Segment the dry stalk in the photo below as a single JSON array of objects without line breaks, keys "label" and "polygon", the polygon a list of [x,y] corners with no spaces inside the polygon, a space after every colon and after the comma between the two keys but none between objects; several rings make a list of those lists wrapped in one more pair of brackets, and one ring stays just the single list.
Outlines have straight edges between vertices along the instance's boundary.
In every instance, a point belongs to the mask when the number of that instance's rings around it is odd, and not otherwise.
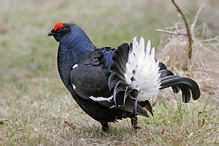
[{"label": "dry stalk", "polygon": [[156,29],[156,32],[160,32],[169,34],[178,35],[183,35],[187,36],[187,34],[183,33],[178,33],[180,32],[176,33],[178,32],[174,32],[166,30],[160,29]]},{"label": "dry stalk", "polygon": [[191,26],[191,30],[190,28],[192,35],[194,33],[194,29],[199,15],[204,6],[204,3],[198,10],[194,18],[194,20]]},{"label": "dry stalk", "polygon": [[[187,31],[187,35],[189,44],[188,47],[188,58],[189,60],[192,59],[192,37],[189,25],[188,24],[186,18],[184,14],[177,4],[176,5],[175,0],[172,0],[172,2],[176,8],[177,10],[181,15],[185,24],[186,29]],[[188,63],[187,64],[188,66]]]}]

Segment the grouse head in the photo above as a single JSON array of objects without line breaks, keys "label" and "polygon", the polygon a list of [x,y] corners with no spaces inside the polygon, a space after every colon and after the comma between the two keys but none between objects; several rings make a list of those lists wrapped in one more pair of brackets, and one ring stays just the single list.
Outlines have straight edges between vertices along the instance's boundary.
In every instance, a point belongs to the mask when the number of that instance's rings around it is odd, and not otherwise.
[{"label": "grouse head", "polygon": [[62,37],[71,32],[71,30],[70,25],[61,21],[62,22],[57,22],[54,26],[52,30],[48,33],[48,36],[53,36],[56,40],[58,43]]},{"label": "grouse head", "polygon": [[79,49],[83,48],[86,50],[92,50],[95,48],[96,48],[91,41],[84,31],[79,27],[75,24],[67,23],[65,23],[61,21],[62,22],[57,22],[54,26],[52,30],[48,33],[48,36],[53,36],[57,42],[61,42],[59,43],[64,44],[70,48],[75,49]]}]

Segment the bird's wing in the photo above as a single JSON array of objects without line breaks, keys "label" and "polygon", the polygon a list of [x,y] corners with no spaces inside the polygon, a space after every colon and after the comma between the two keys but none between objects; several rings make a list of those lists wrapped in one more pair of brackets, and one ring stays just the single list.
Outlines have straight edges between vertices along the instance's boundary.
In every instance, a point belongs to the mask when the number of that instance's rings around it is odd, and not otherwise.
[{"label": "bird's wing", "polygon": [[84,59],[77,64],[75,64],[72,68],[70,79],[72,85],[77,94],[81,96],[83,98],[89,100],[93,100],[97,102],[100,102],[106,106],[109,107],[113,105],[112,98],[112,94],[107,85],[109,73],[108,75],[107,70],[103,63],[100,62],[101,54],[100,49],[96,49],[92,52]]},{"label": "bird's wing", "polygon": [[[78,95],[87,100],[92,100],[106,107],[110,108],[114,108],[116,107],[113,99],[113,92],[109,90],[108,84],[108,80],[110,73],[110,67],[113,55],[115,50],[110,48],[104,48],[100,49],[97,49],[92,52],[84,59],[77,64],[75,64],[72,68],[70,79],[73,88]],[[117,108],[125,111],[131,113],[134,111],[134,106],[133,106],[135,102],[133,99],[129,98],[127,100],[125,108],[123,106],[123,97],[119,97],[121,98],[118,98],[118,102],[119,106]],[[136,110],[136,114],[138,115],[142,115],[148,117],[148,115],[146,111],[138,104]],[[118,97],[120,96],[119,94]]]}]

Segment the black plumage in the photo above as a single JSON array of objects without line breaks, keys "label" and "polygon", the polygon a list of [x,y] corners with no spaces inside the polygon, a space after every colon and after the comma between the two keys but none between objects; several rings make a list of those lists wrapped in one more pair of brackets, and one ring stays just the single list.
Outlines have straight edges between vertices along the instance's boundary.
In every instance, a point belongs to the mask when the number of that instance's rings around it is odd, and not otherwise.
[{"label": "black plumage", "polygon": [[[108,122],[113,122],[119,119],[130,117],[133,128],[137,128],[137,115],[140,115],[148,117],[146,110],[150,112],[153,116],[152,107],[149,101],[150,100],[138,101],[140,91],[127,82],[126,76],[127,64],[130,52],[132,51],[132,44],[124,43],[116,49],[108,47],[101,48],[99,49],[95,47],[83,30],[76,25],[61,22],[57,22],[52,30],[48,35],[53,37],[59,42],[58,57],[58,68],[60,76],[64,84],[80,107],[89,115],[96,120],[100,122],[104,131],[109,130]],[[159,62],[159,66],[160,82],[161,82],[160,89],[166,88],[171,86],[174,93],[178,93],[181,89],[183,102],[187,103],[190,99],[190,89],[194,100],[198,99],[200,95],[199,87],[196,82],[189,78],[176,76],[170,71],[166,67],[163,63]],[[133,75],[137,74],[135,69],[131,71]],[[130,81],[135,82],[134,76]]]}]

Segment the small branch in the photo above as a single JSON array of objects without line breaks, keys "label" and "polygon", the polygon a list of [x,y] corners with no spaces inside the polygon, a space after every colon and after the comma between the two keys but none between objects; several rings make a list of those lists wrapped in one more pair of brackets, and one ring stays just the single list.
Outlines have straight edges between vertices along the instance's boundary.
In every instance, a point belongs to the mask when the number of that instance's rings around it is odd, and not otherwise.
[{"label": "small branch", "polygon": [[175,2],[175,0],[172,0],[172,2],[176,8],[177,10],[181,15],[185,24],[186,29],[187,31],[187,35],[189,44],[188,49],[188,59],[190,60],[192,57],[192,38],[189,25],[188,24],[185,16],[182,11],[179,7]]},{"label": "small branch", "polygon": [[193,33],[197,20],[200,13],[204,6],[204,3],[198,10],[194,18],[194,20],[191,26],[191,33]]},{"label": "small branch", "polygon": [[187,37],[187,34],[183,33],[179,33],[166,30],[160,29],[156,29],[156,32],[160,32],[169,34],[178,35],[186,35]]}]

